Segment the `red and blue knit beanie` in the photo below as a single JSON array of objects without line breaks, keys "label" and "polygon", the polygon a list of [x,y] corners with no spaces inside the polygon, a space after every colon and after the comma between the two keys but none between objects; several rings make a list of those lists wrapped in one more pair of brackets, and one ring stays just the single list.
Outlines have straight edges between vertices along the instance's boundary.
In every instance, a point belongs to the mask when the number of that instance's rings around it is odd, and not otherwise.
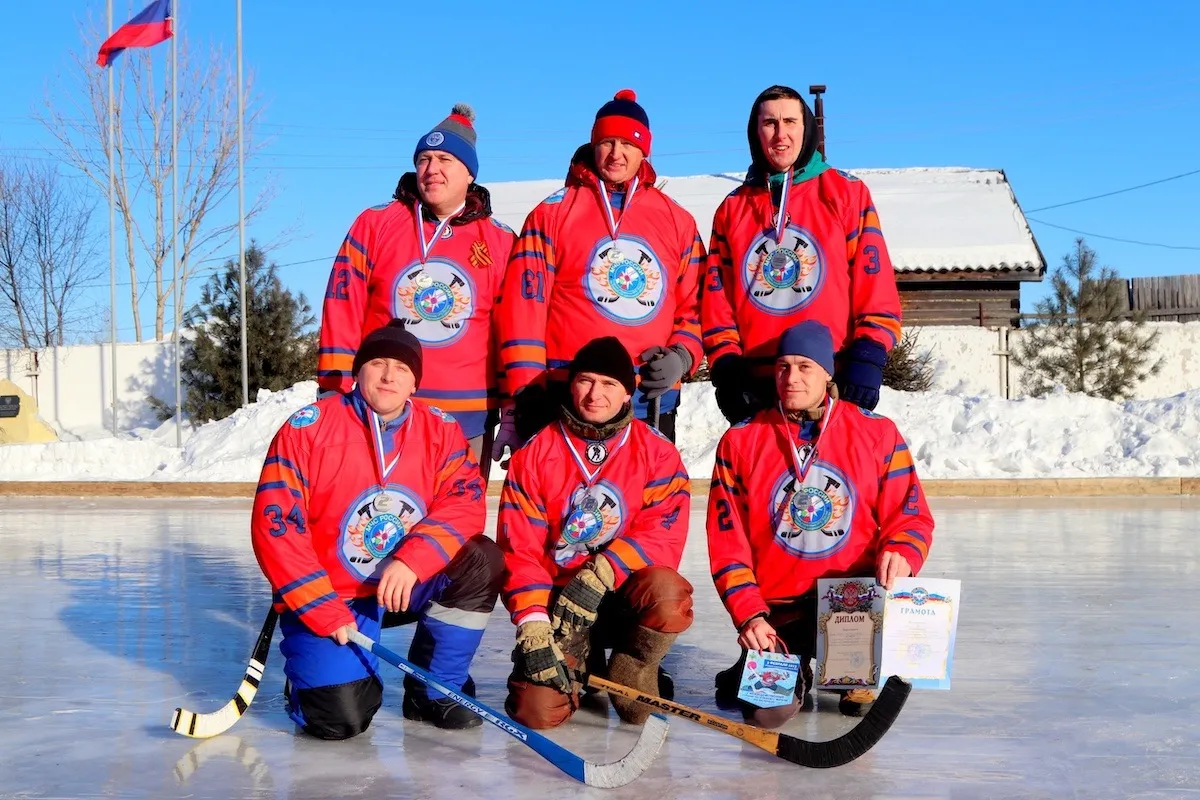
[{"label": "red and blue knit beanie", "polygon": [[597,113],[591,135],[592,146],[607,138],[621,138],[633,143],[648,157],[651,150],[651,135],[648,116],[642,107],[638,104],[635,92],[630,89],[623,89],[616,94],[613,100],[603,105]]},{"label": "red and blue knit beanie", "polygon": [[438,150],[447,152],[459,159],[467,168],[472,177],[478,179],[478,160],[476,152],[476,134],[473,124],[475,117],[473,109],[464,102],[453,105],[452,114],[419,140],[413,155],[414,165],[422,152],[430,150]]}]

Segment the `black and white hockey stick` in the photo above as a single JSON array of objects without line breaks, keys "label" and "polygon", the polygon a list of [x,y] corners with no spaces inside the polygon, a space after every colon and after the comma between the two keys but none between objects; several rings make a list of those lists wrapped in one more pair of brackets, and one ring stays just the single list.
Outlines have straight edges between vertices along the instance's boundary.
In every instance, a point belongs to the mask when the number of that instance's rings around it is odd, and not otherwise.
[{"label": "black and white hockey stick", "polygon": [[640,736],[631,751],[617,762],[600,764],[587,761],[534,731],[493,710],[479,701],[456,692],[438,681],[435,677],[356,630],[349,632],[351,641],[430,687],[445,694],[451,700],[522,742],[565,773],[586,785],[601,788],[614,788],[627,785],[637,778],[649,767],[662,745],[668,731],[668,721],[660,715],[652,715],[643,726]]},{"label": "black and white hockey stick", "polygon": [[830,768],[844,765],[860,757],[872,748],[892,726],[904,705],[912,688],[910,684],[896,676],[890,677],[869,711],[850,731],[833,740],[813,742],[728,719],[670,701],[591,675],[575,673],[576,678],[583,684],[641,702],[663,712],[687,719],[742,740],[787,761],[809,768]]},{"label": "black and white hockey stick", "polygon": [[222,709],[209,713],[198,713],[177,707],[174,711],[170,727],[176,732],[194,738],[209,738],[225,732],[239,720],[255,697],[264,672],[278,616],[273,604],[264,622],[241,683],[233,698]]}]

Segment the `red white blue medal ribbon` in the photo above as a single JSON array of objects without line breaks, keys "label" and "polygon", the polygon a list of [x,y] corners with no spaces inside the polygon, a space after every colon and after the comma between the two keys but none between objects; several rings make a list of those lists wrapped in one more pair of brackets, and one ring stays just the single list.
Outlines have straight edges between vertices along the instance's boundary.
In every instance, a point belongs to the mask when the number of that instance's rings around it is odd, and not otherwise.
[{"label": "red white blue medal ribbon", "polygon": [[793,178],[793,169],[789,168],[783,184],[781,188],[779,206],[778,210],[773,219],[774,229],[774,239],[777,245],[782,245],[788,221],[787,208],[788,199]]},{"label": "red white blue medal ribbon", "polygon": [[627,426],[616,446],[608,454],[604,461],[593,471],[589,470],[585,461],[576,450],[563,424],[559,423],[560,430],[576,464],[585,479],[586,485],[590,487],[607,464],[614,460],[615,454],[626,444],[633,426]]},{"label": "red white blue medal ribbon", "polygon": [[[380,489],[383,491],[400,459],[404,441],[401,441],[394,457],[390,463],[385,463],[385,448],[383,438],[381,421],[377,413],[372,409],[368,408],[368,413],[371,425],[376,456],[376,464],[378,469]],[[403,426],[408,426],[410,419],[406,419]],[[406,406],[412,402],[408,401]]]},{"label": "red white blue medal ribbon", "polygon": [[[600,193],[602,204],[610,231],[610,236],[614,244],[617,242],[620,222],[616,219],[609,199],[607,190],[601,180]],[[622,221],[629,208],[639,184],[636,176],[630,185],[623,204]]]},{"label": "red white blue medal ribbon", "polygon": [[417,231],[421,254],[421,263],[426,263],[434,246],[443,234],[446,228],[454,218],[460,214],[465,206],[465,203],[438,223],[431,241],[427,241],[424,230],[423,209],[421,203],[417,202],[414,208]]},{"label": "red white blue medal ribbon", "polygon": [[[802,483],[817,455],[817,446],[816,437],[812,443],[797,443],[793,438],[786,414],[780,404],[779,409],[784,418],[784,433],[792,459],[797,480]],[[834,400],[830,396],[826,401],[826,406],[822,421],[828,421],[832,412]],[[805,451],[802,458],[800,454],[801,450]]]}]

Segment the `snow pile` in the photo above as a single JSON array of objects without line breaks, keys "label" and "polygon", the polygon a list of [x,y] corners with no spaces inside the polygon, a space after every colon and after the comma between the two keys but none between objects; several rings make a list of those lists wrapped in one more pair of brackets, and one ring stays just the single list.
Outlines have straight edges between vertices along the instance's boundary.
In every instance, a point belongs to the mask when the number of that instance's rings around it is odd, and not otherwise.
[{"label": "snow pile", "polygon": [[[878,412],[894,419],[909,443],[922,479],[1098,477],[1171,477],[1200,475],[1200,389],[1165,398],[1118,403],[1062,392],[1038,399],[1007,400],[952,391],[901,393],[884,388]],[[256,482],[269,442],[290,414],[316,397],[317,385],[309,380],[281,392],[260,391],[256,402],[223,420],[184,430],[183,448],[175,448],[175,422],[115,437],[97,432],[85,441],[32,445],[10,445],[0,449],[0,481],[136,480]],[[692,478],[710,477],[716,445],[727,426],[716,405],[710,384],[700,383],[684,386],[681,415],[677,422],[679,448]]]}]

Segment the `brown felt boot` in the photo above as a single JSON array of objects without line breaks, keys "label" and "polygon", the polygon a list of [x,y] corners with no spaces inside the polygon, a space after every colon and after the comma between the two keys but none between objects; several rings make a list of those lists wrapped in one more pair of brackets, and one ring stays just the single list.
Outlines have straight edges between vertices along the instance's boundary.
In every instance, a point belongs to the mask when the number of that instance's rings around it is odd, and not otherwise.
[{"label": "brown felt boot", "polygon": [[[657,696],[659,689],[658,667],[677,637],[678,633],[664,633],[642,626],[637,626],[620,646],[614,648],[608,667],[608,680],[638,690],[649,695]],[[653,711],[651,707],[633,700],[612,694],[611,701],[621,719],[626,722],[643,725]]]}]

